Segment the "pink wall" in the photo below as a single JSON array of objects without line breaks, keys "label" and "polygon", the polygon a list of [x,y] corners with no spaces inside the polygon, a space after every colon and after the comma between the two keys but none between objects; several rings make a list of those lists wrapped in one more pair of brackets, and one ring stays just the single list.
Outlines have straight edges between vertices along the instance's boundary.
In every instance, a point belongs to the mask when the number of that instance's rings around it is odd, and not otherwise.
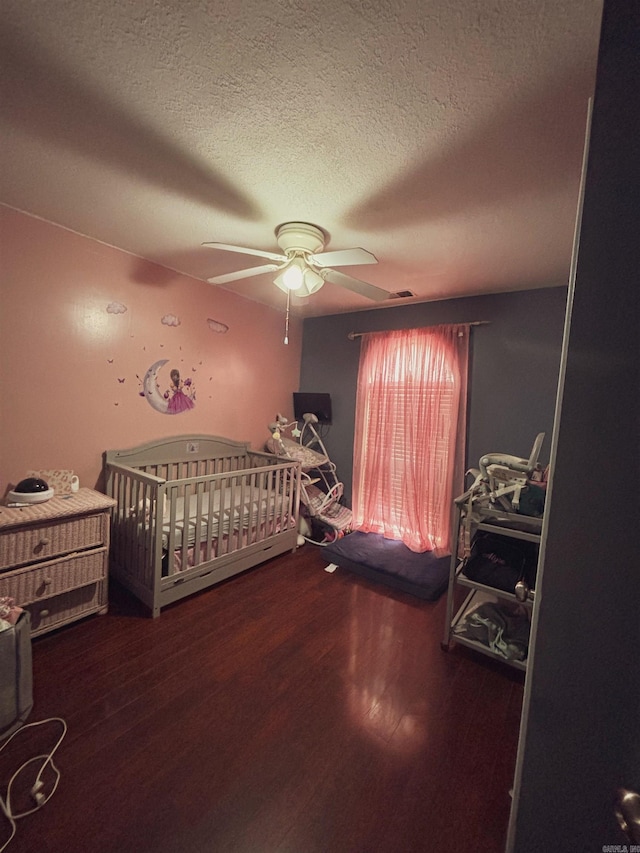
[{"label": "pink wall", "polygon": [[[289,346],[283,344],[284,314],[186,276],[181,275],[9,208],[0,206],[0,496],[26,474],[27,469],[71,468],[79,475],[81,485],[99,485],[103,450],[130,446],[158,437],[194,433],[210,433],[248,441],[261,450],[276,412],[291,413],[291,393],[298,388],[301,347],[301,321],[291,323]],[[191,378],[197,392],[193,410],[171,416],[157,411],[139,394],[147,368],[160,359],[169,359],[158,375],[158,385],[163,392],[170,384],[169,370],[177,368],[183,378]],[[225,334],[213,332],[207,322],[209,318],[229,326]],[[106,311],[111,302],[127,306],[123,314]],[[162,318],[171,315],[180,319],[179,325],[163,325]]]}]

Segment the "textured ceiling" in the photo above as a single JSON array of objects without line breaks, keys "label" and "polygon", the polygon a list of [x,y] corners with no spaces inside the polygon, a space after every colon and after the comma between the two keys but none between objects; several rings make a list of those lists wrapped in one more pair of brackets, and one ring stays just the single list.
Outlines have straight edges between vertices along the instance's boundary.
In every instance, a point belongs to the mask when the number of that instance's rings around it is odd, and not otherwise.
[{"label": "textured ceiling", "polygon": [[[0,95],[2,102],[0,201],[165,266],[164,279],[175,270],[202,279],[265,262],[258,258],[204,248],[201,242],[218,241],[277,251],[274,228],[290,219],[316,223],[329,234],[329,250],[361,246],[377,255],[378,265],[340,269],[393,292],[410,289],[418,300],[564,284],[568,277],[588,100],[593,91],[602,0],[322,0],[3,0],[0,42]],[[371,308],[373,303],[327,282],[317,295],[293,300],[295,312],[305,316]],[[245,296],[283,309],[285,298],[268,273],[226,286]],[[144,281],[161,273],[142,261],[132,264],[133,275]]]}]

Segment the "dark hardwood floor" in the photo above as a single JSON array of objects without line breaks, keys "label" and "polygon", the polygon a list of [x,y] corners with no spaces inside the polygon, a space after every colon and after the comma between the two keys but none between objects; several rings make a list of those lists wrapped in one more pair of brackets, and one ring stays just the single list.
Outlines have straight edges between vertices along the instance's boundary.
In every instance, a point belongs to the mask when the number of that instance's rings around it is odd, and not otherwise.
[{"label": "dark hardwood floor", "polygon": [[[33,641],[34,707],[29,722],[52,716],[65,718],[69,730],[54,759],[62,774],[58,790],[40,811],[19,821],[10,853],[321,853],[407,853],[411,851],[500,853],[504,849],[522,698],[522,674],[462,648],[442,651],[445,599],[431,604],[368,582],[342,570],[327,574],[322,549],[308,545],[164,610],[155,621],[126,593],[113,587],[109,615],[90,618]],[[21,760],[44,750],[57,731],[25,730],[20,744],[0,754],[0,778],[4,785]],[[1,819],[0,847],[8,834],[8,823]]]}]

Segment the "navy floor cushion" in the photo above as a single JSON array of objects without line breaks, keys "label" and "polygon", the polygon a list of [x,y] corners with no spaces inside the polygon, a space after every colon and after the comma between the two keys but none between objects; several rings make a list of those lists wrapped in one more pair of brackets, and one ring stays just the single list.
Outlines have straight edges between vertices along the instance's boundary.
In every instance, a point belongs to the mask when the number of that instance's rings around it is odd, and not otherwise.
[{"label": "navy floor cushion", "polygon": [[414,553],[403,542],[387,539],[380,534],[366,533],[356,531],[324,547],[323,552],[328,562],[373,580],[430,601],[436,601],[448,587],[450,560],[450,556],[436,557],[432,552]]}]

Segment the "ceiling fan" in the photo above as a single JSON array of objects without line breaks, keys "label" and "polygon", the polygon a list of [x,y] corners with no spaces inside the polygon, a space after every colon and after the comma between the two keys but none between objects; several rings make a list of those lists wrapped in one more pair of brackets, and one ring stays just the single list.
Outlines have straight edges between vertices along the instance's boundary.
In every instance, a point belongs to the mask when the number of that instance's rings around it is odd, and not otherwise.
[{"label": "ceiling fan", "polygon": [[360,248],[323,252],[326,240],[325,232],[315,225],[299,222],[287,222],[276,228],[276,237],[281,253],[271,252],[216,242],[208,242],[201,245],[216,249],[247,254],[268,259],[270,263],[206,279],[213,284],[223,284],[266,273],[279,271],[273,283],[288,294],[305,297],[317,292],[326,280],[377,302],[390,298],[388,291],[330,268],[330,265],[341,266],[371,264],[377,263],[377,259],[372,253]]}]

